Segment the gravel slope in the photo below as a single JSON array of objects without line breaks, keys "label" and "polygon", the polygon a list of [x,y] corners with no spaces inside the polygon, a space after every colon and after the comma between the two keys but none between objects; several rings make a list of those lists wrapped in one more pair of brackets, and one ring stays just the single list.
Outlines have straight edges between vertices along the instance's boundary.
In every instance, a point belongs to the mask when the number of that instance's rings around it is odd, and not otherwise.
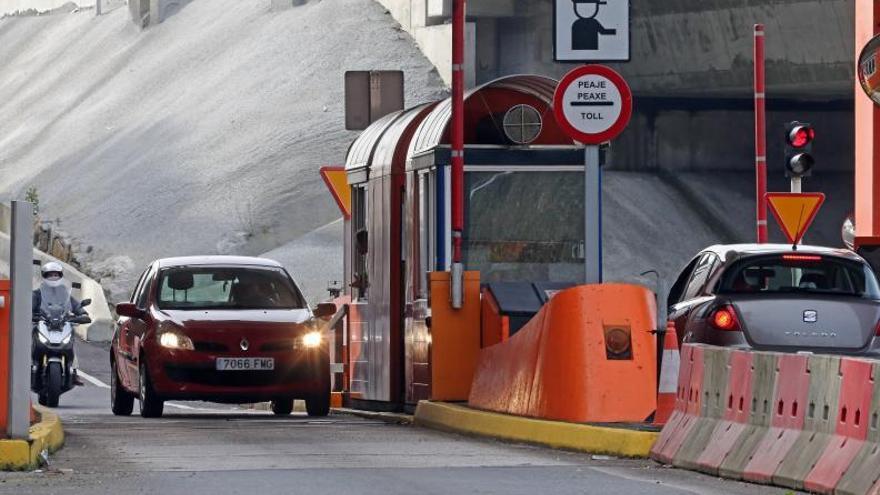
[{"label": "gravel slope", "polygon": [[398,68],[405,70],[408,105],[443,96],[445,89],[435,70],[380,5],[369,0],[317,0],[293,9],[272,13],[268,0],[195,0],[157,27],[141,32],[127,19],[127,9],[118,9],[96,20],[92,11],[0,19],[0,201],[23,196],[26,187],[37,186],[45,219],[61,218],[61,227],[95,249],[94,262],[109,260],[100,270],[118,275],[110,288],[116,295],[129,291],[142,266],[155,257],[215,252],[258,254],[295,239],[335,219],[339,215],[317,172],[320,165],[340,163],[356,133],[343,130],[343,76],[344,70]]}]

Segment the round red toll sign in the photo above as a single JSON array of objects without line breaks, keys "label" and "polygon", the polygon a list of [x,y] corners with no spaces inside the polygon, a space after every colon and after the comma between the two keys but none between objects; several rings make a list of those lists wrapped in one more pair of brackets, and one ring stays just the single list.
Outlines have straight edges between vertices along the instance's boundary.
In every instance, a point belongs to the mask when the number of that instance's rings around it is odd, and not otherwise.
[{"label": "round red toll sign", "polygon": [[632,113],[632,95],[628,85],[620,74],[608,67],[600,65],[587,65],[576,68],[565,75],[559,83],[554,95],[554,114],[561,128],[573,139],[584,144],[593,145],[604,143],[616,137],[626,128]]}]

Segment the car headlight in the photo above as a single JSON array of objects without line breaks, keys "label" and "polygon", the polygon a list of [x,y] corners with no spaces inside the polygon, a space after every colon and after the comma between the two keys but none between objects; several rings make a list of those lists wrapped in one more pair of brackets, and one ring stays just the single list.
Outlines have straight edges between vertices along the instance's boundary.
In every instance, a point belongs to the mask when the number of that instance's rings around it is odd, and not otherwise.
[{"label": "car headlight", "polygon": [[320,346],[322,342],[322,335],[320,331],[311,331],[302,336],[302,343],[304,347],[309,348],[315,348]]},{"label": "car headlight", "polygon": [[61,343],[66,345],[66,344],[70,343],[73,333],[69,334],[63,338]]},{"label": "car headlight", "polygon": [[46,336],[41,333],[38,332],[38,337],[39,341],[43,344],[48,344],[49,340]]},{"label": "car headlight", "polygon": [[159,335],[159,342],[161,346],[172,349],[176,349],[193,350],[194,348],[192,340],[188,337],[179,333],[172,331],[165,331]]}]

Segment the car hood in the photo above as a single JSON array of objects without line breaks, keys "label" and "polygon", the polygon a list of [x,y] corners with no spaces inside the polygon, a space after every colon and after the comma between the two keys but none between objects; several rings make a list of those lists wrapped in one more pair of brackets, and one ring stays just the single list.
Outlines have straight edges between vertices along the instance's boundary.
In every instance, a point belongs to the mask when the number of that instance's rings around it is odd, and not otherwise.
[{"label": "car hood", "polygon": [[185,329],[196,329],[223,326],[239,327],[244,326],[266,328],[279,326],[289,328],[291,324],[299,324],[309,321],[312,315],[308,309],[296,309],[294,310],[162,310],[161,312],[172,323]]}]

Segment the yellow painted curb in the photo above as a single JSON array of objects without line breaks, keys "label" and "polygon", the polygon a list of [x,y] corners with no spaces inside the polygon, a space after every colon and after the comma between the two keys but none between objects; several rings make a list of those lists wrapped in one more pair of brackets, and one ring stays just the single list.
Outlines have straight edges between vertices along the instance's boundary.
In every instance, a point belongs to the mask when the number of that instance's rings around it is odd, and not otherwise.
[{"label": "yellow painted curb", "polygon": [[605,427],[530,418],[477,410],[448,403],[421,401],[416,408],[414,424],[442,430],[490,437],[513,441],[538,444],[556,448],[623,457],[643,458],[648,457],[651,448],[659,436],[659,432],[642,431],[620,428]]},{"label": "yellow painted curb", "polygon": [[41,416],[41,421],[30,428],[29,433],[29,440],[0,440],[0,470],[22,470],[33,469],[39,466],[39,456],[42,451],[54,452],[61,448],[64,442],[64,434],[62,425],[58,416],[46,408],[34,406]]}]

